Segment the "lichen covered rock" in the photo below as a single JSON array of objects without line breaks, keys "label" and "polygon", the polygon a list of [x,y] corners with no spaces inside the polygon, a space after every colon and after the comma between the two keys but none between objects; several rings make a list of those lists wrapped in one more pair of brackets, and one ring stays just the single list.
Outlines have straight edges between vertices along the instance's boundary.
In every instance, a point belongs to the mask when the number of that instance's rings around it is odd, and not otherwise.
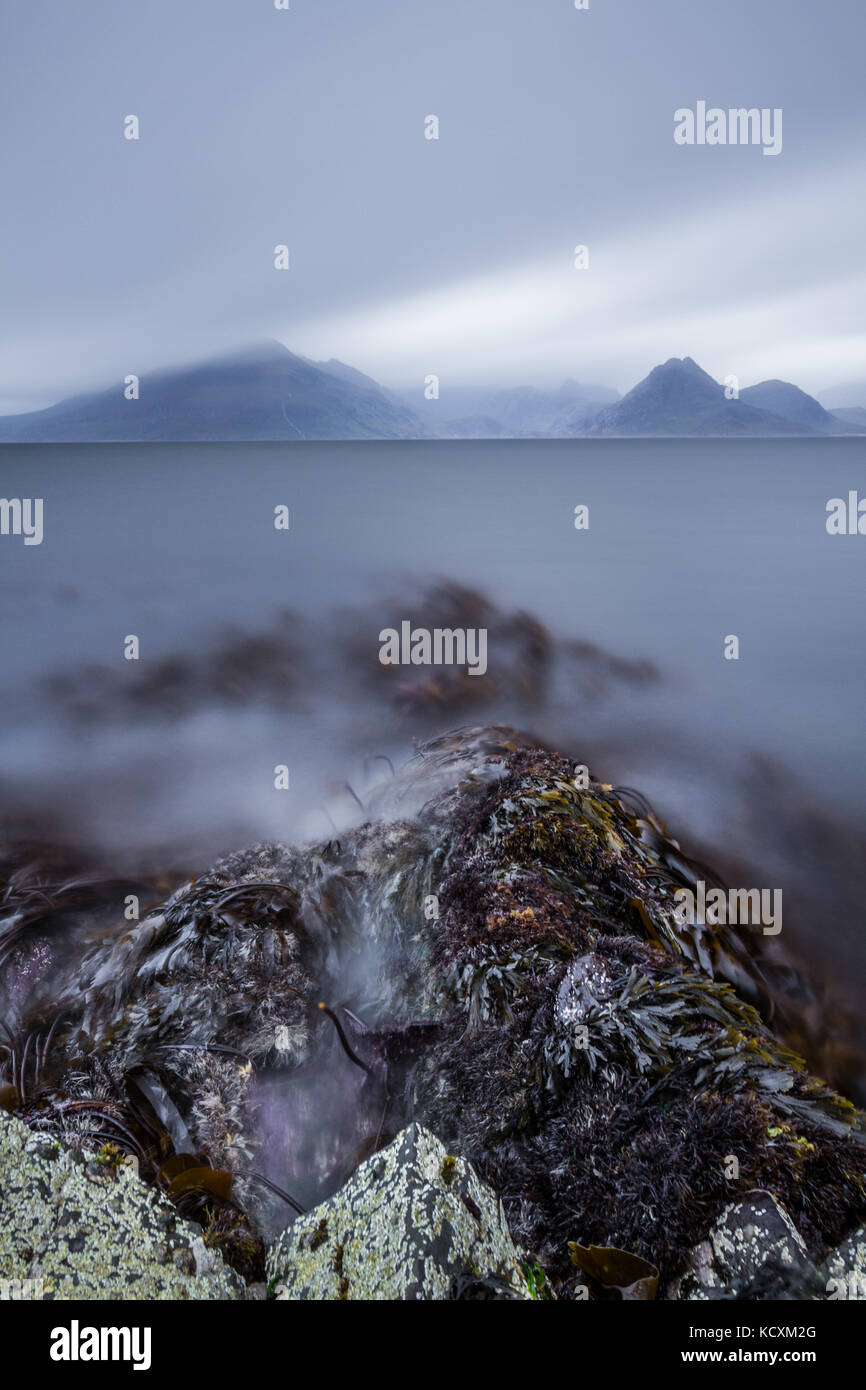
[{"label": "lichen covered rock", "polygon": [[795,1284],[803,1294],[814,1282],[815,1272],[809,1262],[805,1245],[786,1211],[769,1192],[755,1192],[727,1207],[704,1240],[693,1250],[686,1273],[671,1286],[668,1297],[700,1301],[742,1298],[779,1298]]},{"label": "lichen covered rock", "polygon": [[821,1267],[819,1277],[824,1297],[834,1301],[843,1300],[866,1301],[866,1226],[861,1226],[835,1250],[830,1255]]},{"label": "lichen covered rock", "polygon": [[173,1299],[227,1300],[244,1297],[244,1283],[204,1243],[199,1228],[179,1218],[172,1206],[124,1165],[76,1151],[64,1153],[56,1142],[34,1134],[13,1118],[0,1112],[0,1281],[29,1281],[27,1287],[46,1299],[156,1300]]},{"label": "lichen covered rock", "polygon": [[480,1296],[520,1299],[529,1297],[527,1283],[499,1201],[466,1163],[448,1154],[440,1142],[421,1126],[411,1125],[388,1147],[363,1163],[339,1193],[296,1221],[269,1252],[267,1267],[278,1298],[328,1300],[425,1300]]}]

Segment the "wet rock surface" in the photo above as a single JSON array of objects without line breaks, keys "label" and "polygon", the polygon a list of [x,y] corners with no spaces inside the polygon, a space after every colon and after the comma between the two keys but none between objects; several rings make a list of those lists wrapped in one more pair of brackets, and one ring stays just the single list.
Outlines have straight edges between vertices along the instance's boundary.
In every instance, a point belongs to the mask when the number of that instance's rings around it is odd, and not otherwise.
[{"label": "wet rock surface", "polygon": [[469,1298],[528,1298],[527,1283],[498,1198],[463,1161],[449,1155],[443,1145],[421,1126],[412,1125],[389,1146],[362,1164],[337,1195],[297,1220],[271,1248],[266,1265],[278,1299],[355,1300],[419,1300]]},{"label": "wet rock surface", "polygon": [[147,1299],[229,1300],[243,1297],[244,1283],[203,1241],[200,1228],[178,1217],[172,1205],[136,1176],[131,1169],[80,1151],[66,1152],[48,1138],[40,1138],[11,1117],[0,1113],[0,1278],[34,1290],[29,1295],[51,1300],[88,1299],[132,1300]]},{"label": "wet rock surface", "polygon": [[[342,837],[299,848],[272,843],[229,855],[138,921],[99,933],[53,993],[41,989],[39,1011],[15,1019],[6,1050],[14,1060],[4,1102],[38,1135],[92,1149],[96,1130],[137,1155],[144,1175],[172,1191],[182,1213],[201,1221],[253,1284],[263,1282],[254,1257],[237,1258],[256,1227],[270,1237],[285,1227],[288,1203],[318,1209],[409,1125],[422,1125],[500,1198],[514,1242],[568,1298],[578,1282],[568,1243],[626,1250],[658,1267],[661,1288],[669,1287],[733,1206],[766,1191],[784,1208],[812,1265],[817,1265],[866,1219],[864,1116],[811,1072],[789,1042],[816,1000],[779,943],[743,926],[701,926],[675,920],[675,891],[713,873],[691,861],[638,794],[593,780],[586,768],[505,727],[477,727],[434,739],[366,801],[366,822]],[[802,1284],[803,1270],[783,1261],[771,1297]],[[16,939],[16,969],[27,966],[27,937]],[[249,1228],[220,1244],[236,1214]],[[194,1184],[183,1175],[195,1163],[203,1175]]]},{"label": "wet rock surface", "polygon": [[834,1301],[843,1300],[866,1301],[866,1226],[862,1226],[846,1239],[826,1260],[820,1268],[818,1279],[825,1297]]},{"label": "wet rock surface", "polygon": [[738,1298],[775,1298],[800,1294],[805,1297],[815,1294],[816,1273],[809,1261],[805,1245],[787,1213],[769,1192],[755,1192],[725,1209],[705,1240],[692,1252],[686,1273],[674,1282],[667,1295],[671,1298],[707,1301]]}]

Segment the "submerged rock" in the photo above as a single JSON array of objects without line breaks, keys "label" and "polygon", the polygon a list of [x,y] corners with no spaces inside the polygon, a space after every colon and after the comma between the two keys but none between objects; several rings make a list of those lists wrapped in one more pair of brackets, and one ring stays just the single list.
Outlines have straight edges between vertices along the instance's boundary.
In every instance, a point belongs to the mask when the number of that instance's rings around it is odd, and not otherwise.
[{"label": "submerged rock", "polygon": [[267,1258],[267,1272],[276,1283],[277,1299],[354,1300],[422,1300],[476,1297],[528,1299],[528,1284],[498,1199],[465,1162],[449,1155],[441,1143],[421,1126],[411,1125],[388,1147],[364,1162],[335,1196],[296,1221],[273,1246]]},{"label": "submerged rock", "polygon": [[90,1299],[115,1300],[230,1300],[244,1297],[244,1283],[203,1240],[199,1228],[179,1218],[172,1205],[136,1176],[130,1167],[115,1163],[120,1154],[96,1156],[63,1152],[59,1145],[36,1135],[12,1117],[0,1113],[0,1296],[8,1283],[25,1289],[25,1296],[49,1300]]}]

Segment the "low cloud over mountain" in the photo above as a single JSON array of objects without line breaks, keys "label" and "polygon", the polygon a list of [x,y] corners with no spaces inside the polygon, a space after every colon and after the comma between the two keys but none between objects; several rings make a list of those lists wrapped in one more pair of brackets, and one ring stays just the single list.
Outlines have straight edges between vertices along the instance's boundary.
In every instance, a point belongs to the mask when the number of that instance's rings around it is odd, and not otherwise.
[{"label": "low cloud over mountain", "polygon": [[564,438],[612,436],[759,436],[866,434],[866,419],[850,408],[835,415],[793,384],[772,379],[742,390],[735,400],[690,358],[672,359],[657,367],[620,400],[611,388],[568,381],[552,391],[531,386],[481,389],[442,385],[439,397],[428,401],[419,385],[417,402],[389,391],[369,377],[335,359],[316,364],[271,341],[236,354],[119,383],[99,393],[75,396],[43,410],[0,418],[0,442],[197,441],[464,438]]}]

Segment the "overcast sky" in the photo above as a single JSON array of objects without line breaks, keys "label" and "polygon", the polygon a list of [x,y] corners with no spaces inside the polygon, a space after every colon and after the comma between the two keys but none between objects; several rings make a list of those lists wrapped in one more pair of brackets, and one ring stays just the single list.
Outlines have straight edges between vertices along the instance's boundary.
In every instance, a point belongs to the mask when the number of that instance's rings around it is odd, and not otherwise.
[{"label": "overcast sky", "polygon": [[[393,387],[421,387],[428,372],[448,383],[559,383],[566,375],[625,389],[668,356],[691,355],[716,376],[784,377],[814,391],[866,376],[866,82],[866,8],[862,0],[592,0],[584,13],[569,0],[294,0],[286,13],[267,0],[2,0],[0,7],[0,410],[31,409],[77,390],[274,335],[301,354],[342,359]],[[783,108],[783,150],[776,158],[754,147],[681,147],[673,140],[674,112],[703,100],[722,107]],[[290,271],[272,268],[277,243],[291,247]],[[123,139],[124,116],[140,117],[140,141]],[[572,268],[578,242],[590,249],[589,270]],[[440,140],[424,139],[424,120],[439,116]]]}]

